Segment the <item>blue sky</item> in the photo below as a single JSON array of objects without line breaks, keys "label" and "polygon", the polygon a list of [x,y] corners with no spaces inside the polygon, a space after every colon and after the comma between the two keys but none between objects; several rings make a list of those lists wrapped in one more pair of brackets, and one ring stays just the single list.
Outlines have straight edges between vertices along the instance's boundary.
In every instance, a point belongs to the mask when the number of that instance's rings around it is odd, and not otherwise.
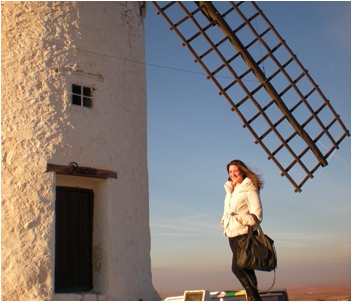
[{"label": "blue sky", "polygon": [[[231,254],[227,238],[223,236],[220,224],[225,193],[223,185],[227,179],[226,164],[234,159],[241,159],[263,176],[265,183],[261,195],[264,211],[263,230],[275,240],[278,257],[276,287],[314,283],[351,281],[351,138],[344,139],[338,150],[328,159],[328,166],[315,172],[314,178],[307,181],[300,193],[295,193],[294,188],[288,180],[280,176],[280,171],[273,162],[267,160],[267,156],[260,146],[254,144],[254,139],[248,130],[243,128],[241,120],[223,97],[219,95],[214,83],[207,79],[202,68],[193,62],[194,58],[187,48],[182,47],[180,38],[170,28],[162,16],[155,14],[156,8],[148,1],[145,23],[148,114],[148,153],[152,270],[154,287],[160,292],[181,292],[191,289],[241,289],[240,285],[230,270]],[[351,130],[351,2],[260,2],[258,4],[329,100],[349,130]],[[264,288],[271,285],[273,273],[259,273],[259,287]]]}]

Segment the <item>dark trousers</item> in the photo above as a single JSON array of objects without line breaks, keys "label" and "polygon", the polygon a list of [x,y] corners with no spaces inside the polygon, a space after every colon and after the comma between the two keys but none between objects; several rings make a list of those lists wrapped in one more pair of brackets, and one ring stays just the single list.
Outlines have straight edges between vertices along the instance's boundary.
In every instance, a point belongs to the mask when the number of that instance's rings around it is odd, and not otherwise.
[{"label": "dark trousers", "polygon": [[245,235],[236,236],[238,237],[229,238],[229,243],[233,254],[232,265],[232,271],[234,274],[239,280],[242,284],[241,280],[246,279],[249,281],[249,277],[251,279],[253,284],[256,285],[257,283],[257,279],[254,270],[244,269],[239,268],[237,264],[237,251],[238,241],[245,236],[247,236],[247,234],[243,234]]}]

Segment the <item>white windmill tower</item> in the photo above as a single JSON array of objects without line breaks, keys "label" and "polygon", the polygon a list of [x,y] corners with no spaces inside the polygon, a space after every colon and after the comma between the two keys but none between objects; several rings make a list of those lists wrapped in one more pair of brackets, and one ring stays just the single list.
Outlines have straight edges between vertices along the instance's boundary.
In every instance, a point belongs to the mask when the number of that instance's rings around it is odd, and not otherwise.
[{"label": "white windmill tower", "polygon": [[2,298],[8,300],[79,300],[83,299],[114,300],[151,300],[160,299],[153,287],[151,277],[147,153],[146,75],[144,61],[144,22],[145,12],[144,1],[131,2],[2,2],[2,173]]}]

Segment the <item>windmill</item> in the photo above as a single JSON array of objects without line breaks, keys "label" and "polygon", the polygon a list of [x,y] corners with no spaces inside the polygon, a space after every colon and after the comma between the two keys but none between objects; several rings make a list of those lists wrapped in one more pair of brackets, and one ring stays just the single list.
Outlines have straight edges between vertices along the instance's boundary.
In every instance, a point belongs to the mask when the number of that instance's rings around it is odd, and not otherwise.
[{"label": "windmill", "polygon": [[157,14],[161,14],[183,42],[193,55],[196,63],[200,64],[207,74],[207,79],[211,79],[231,106],[231,110],[236,112],[243,122],[243,127],[248,129],[255,138],[255,143],[260,145],[268,155],[268,159],[273,161],[281,171],[281,175],[286,177],[294,187],[296,192],[301,192],[302,187],[318,168],[327,166],[327,159],[339,146],[343,139],[351,135],[328,100],[298,59],[255,2],[210,1],[188,2],[162,2],[162,8],[157,2],[153,1]]}]

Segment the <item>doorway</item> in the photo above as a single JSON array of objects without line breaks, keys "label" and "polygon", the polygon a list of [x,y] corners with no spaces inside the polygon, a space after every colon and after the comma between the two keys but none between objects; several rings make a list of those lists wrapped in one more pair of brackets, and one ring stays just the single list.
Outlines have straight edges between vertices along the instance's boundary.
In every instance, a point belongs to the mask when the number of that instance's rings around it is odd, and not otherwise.
[{"label": "doorway", "polygon": [[78,292],[89,291],[93,289],[93,264],[92,257],[93,235],[93,221],[94,199],[94,190],[68,187],[58,187],[56,189],[56,204],[55,208],[56,214],[56,222],[55,229],[56,233],[55,242],[55,292],[59,293]]}]

